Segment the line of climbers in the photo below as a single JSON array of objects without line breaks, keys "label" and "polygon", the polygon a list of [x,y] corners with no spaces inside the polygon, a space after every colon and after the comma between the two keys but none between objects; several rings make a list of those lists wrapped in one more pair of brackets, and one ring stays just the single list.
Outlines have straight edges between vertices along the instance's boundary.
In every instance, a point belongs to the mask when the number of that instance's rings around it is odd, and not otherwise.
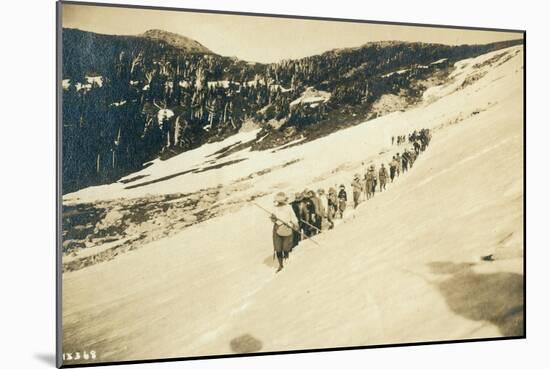
[{"label": "line of climbers", "polygon": [[405,144],[408,140],[408,143],[413,144],[417,141],[420,146],[422,143],[422,141],[426,138],[421,136],[423,131],[428,131],[428,135],[429,134],[429,130],[428,129],[424,129],[419,132],[415,131],[407,135],[403,135],[393,136],[391,138],[391,143],[393,146],[395,142],[398,146],[399,145]]},{"label": "line of climbers", "polygon": [[[288,258],[290,252],[303,239],[313,237],[323,231],[334,227],[334,219],[343,218],[348,202],[348,197],[345,186],[341,184],[338,190],[334,187],[330,187],[327,192],[321,188],[316,191],[309,189],[295,193],[294,199],[289,202],[288,196],[282,191],[275,196],[271,219],[273,223],[273,238],[274,252],[279,262],[278,273],[283,267],[283,260]],[[363,177],[356,173],[351,184],[353,196],[353,205],[355,209],[363,198],[367,200],[375,196],[376,188],[381,192],[385,190],[388,181],[393,182],[395,178],[411,169],[416,159],[427,147],[431,139],[431,132],[427,129],[412,132],[409,136],[411,147],[405,148],[402,154],[397,153],[388,164],[389,169],[382,163],[378,171],[374,164],[370,165]]]}]

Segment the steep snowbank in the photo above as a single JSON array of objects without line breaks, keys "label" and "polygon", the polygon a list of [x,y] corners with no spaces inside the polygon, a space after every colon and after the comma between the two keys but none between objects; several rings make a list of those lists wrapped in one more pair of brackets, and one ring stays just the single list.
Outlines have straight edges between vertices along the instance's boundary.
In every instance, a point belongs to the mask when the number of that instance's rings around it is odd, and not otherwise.
[{"label": "steep snowbank", "polygon": [[[242,151],[223,158],[219,162],[247,159],[221,169],[185,175],[127,190],[121,183],[85,189],[63,197],[67,202],[193,191],[206,186],[226,185],[252,173],[297,159],[295,163],[248,179],[253,186],[242,191],[256,192],[291,191],[347,183],[364,161],[385,162],[391,154],[390,137],[420,128],[435,128],[432,143],[409,173],[357,209],[336,228],[317,237],[318,246],[302,241],[283,271],[275,276],[271,242],[271,225],[264,212],[249,204],[231,213],[211,219],[110,261],[63,275],[63,319],[65,351],[93,348],[102,360],[131,360],[257,351],[268,351],[516,335],[523,334],[522,216],[523,188],[522,128],[523,48],[515,47],[461,62],[450,83],[428,92],[426,105],[404,112],[397,112],[308,143],[280,151],[254,152]],[[256,132],[248,132],[153,165],[131,176],[148,174],[144,182],[203,164],[210,154],[239,141],[252,140]],[[258,203],[269,207],[271,195],[258,199]],[[481,256],[495,254],[494,262],[480,261]],[[494,56],[504,52],[510,57],[504,62]]]}]

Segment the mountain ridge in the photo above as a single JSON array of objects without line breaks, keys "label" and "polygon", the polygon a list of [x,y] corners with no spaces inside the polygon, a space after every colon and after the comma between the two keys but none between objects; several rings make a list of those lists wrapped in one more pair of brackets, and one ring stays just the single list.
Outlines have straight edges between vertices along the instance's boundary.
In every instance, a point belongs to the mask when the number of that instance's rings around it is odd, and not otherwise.
[{"label": "mountain ridge", "polygon": [[[375,44],[270,64],[251,63],[226,56],[189,51],[201,44],[183,36],[152,29],[139,36],[105,35],[73,29],[63,29],[63,131],[65,155],[62,192],[67,193],[85,187],[114,181],[156,158],[165,159],[209,142],[219,141],[238,132],[245,122],[252,122],[262,129],[259,135],[267,138],[252,145],[251,150],[265,150],[305,137],[308,141],[386,113],[375,108],[379,100],[388,95],[398,96],[403,102],[401,110],[414,103],[430,84],[446,75],[456,61],[517,44],[522,40],[480,45],[455,46],[396,42]],[[319,103],[308,102],[300,97],[311,88],[328,97]]]},{"label": "mountain ridge", "polygon": [[177,48],[191,52],[197,53],[210,54],[216,54],[199,42],[193,39],[183,35],[176,33],[159,29],[150,29],[137,36],[148,38],[154,40],[160,40],[165,42]]}]

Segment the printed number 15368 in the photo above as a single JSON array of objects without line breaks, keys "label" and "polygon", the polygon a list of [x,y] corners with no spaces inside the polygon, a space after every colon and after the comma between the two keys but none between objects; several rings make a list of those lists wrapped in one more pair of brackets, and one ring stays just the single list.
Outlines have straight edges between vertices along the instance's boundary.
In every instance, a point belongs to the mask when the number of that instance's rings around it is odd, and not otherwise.
[{"label": "printed number 15368", "polygon": [[63,353],[62,357],[64,362],[65,361],[80,360],[85,359],[83,360],[88,360],[92,359],[92,360],[96,359],[96,352],[92,350],[92,351],[73,352]]}]

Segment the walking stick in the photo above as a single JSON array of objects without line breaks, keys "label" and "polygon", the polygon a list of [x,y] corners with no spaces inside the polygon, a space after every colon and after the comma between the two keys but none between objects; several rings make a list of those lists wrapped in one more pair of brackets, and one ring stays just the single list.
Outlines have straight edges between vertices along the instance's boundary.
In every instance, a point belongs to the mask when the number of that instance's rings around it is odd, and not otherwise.
[{"label": "walking stick", "polygon": [[[293,229],[294,232],[296,232],[291,225],[282,220],[277,217],[271,212],[255,202],[252,202],[254,205],[261,209],[265,212],[271,215],[275,216],[276,217],[275,218],[288,227],[292,229]],[[303,233],[304,237],[312,242],[318,246],[323,246],[317,242],[310,237]],[[307,224],[309,224],[308,222],[302,221],[303,222]],[[315,228],[317,227],[311,226]]]},{"label": "walking stick", "polygon": [[311,224],[303,220],[299,219],[298,218],[299,222],[301,222],[315,229],[321,233],[322,231],[322,230]]}]

